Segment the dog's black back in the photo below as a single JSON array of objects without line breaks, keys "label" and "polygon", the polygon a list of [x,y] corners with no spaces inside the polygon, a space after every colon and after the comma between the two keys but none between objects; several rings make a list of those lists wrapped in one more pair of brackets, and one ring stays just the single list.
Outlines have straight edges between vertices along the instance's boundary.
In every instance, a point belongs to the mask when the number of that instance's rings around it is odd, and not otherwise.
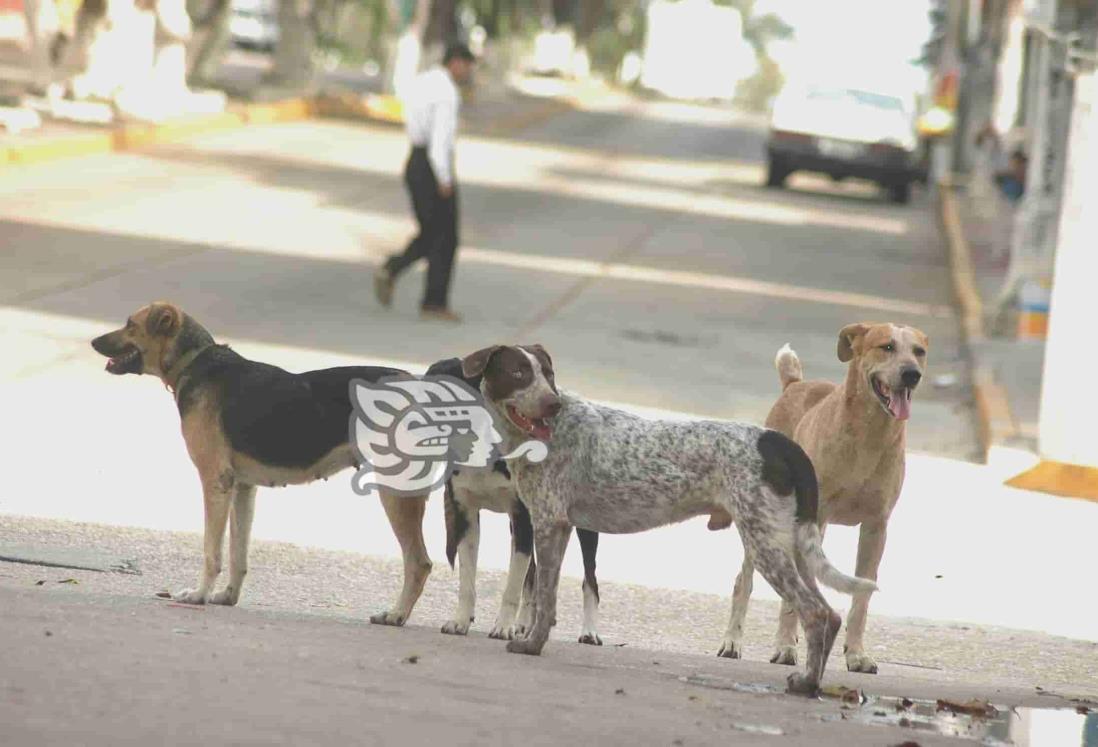
[{"label": "dog's black back", "polygon": [[408,375],[402,370],[383,367],[351,366],[325,369],[295,374],[269,364],[249,360],[224,345],[214,345],[201,352],[185,370],[176,396],[181,416],[201,402],[212,404],[220,413],[221,425],[232,449],[267,465],[297,468],[305,468],[315,463],[339,445],[347,443],[352,409],[349,388],[351,380],[360,378],[372,383],[386,376]]}]

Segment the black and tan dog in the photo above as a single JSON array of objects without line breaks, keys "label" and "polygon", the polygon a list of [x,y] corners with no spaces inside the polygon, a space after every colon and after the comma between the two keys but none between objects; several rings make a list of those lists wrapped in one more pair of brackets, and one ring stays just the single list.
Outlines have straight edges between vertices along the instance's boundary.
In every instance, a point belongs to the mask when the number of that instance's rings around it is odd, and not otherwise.
[{"label": "black and tan dog", "polygon": [[[294,374],[272,365],[251,361],[219,343],[200,324],[170,303],[154,303],[133,313],[122,328],[94,339],[91,346],[109,359],[105,369],[112,374],[148,374],[158,376],[175,397],[188,452],[200,475],[205,507],[204,564],[197,588],[179,592],[172,597],[184,603],[233,605],[239,600],[245,574],[256,487],[309,483],[355,466],[356,458],[347,433],[352,411],[348,384],[353,378],[371,381],[405,371],[379,367],[341,367]],[[403,625],[418,599],[431,568],[422,534],[422,521],[427,497],[402,497],[381,492],[381,500],[403,551],[404,585],[394,608],[371,617],[374,623]],[[212,588],[222,568],[222,545],[227,522],[230,528],[229,583],[216,593]]]}]

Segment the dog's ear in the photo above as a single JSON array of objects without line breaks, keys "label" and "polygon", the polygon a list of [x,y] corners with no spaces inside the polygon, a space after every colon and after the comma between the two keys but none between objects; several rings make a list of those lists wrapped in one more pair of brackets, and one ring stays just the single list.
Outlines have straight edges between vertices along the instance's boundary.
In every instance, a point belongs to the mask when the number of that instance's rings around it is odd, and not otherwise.
[{"label": "dog's ear", "polygon": [[540,344],[534,344],[530,345],[523,345],[521,347],[535,356],[544,366],[546,363],[551,370],[553,363],[551,357],[545,348]]},{"label": "dog's ear", "polygon": [[149,335],[156,336],[169,336],[178,331],[182,322],[182,312],[172,304],[166,303],[155,303],[150,308],[146,320],[146,330]]},{"label": "dog's ear", "polygon": [[475,352],[462,359],[462,375],[467,378],[472,378],[483,375],[493,355],[504,348],[506,346],[500,345],[494,345]]},{"label": "dog's ear", "polygon": [[856,344],[857,340],[866,334],[866,333],[872,325],[865,323],[854,323],[846,326],[840,330],[838,337],[837,353],[839,361],[844,363],[848,362],[854,357]]}]

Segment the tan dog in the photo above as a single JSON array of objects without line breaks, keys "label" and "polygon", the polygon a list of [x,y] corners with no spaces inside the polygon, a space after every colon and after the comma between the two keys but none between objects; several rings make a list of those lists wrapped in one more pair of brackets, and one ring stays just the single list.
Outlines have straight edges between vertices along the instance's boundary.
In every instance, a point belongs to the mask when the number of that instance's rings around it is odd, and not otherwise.
[{"label": "tan dog", "polygon": [[[827,524],[861,525],[855,575],[875,581],[885,545],[888,519],[899,497],[905,474],[905,422],[910,416],[911,396],[924,374],[929,341],[926,335],[917,329],[894,324],[857,323],[843,327],[838,336],[838,359],[850,363],[845,381],[840,386],[826,381],[804,381],[800,361],[787,344],[779,351],[775,361],[783,391],[767,417],[765,425],[795,440],[810,457],[817,471],[820,486],[819,521],[822,533]],[[877,664],[865,653],[863,639],[870,593],[855,594],[848,618],[844,650],[849,671],[877,673]],[[751,592],[754,566],[746,557],[734,591],[732,613],[721,655],[740,659],[743,622]],[[773,663],[796,665],[797,619],[792,608],[783,601]]]}]

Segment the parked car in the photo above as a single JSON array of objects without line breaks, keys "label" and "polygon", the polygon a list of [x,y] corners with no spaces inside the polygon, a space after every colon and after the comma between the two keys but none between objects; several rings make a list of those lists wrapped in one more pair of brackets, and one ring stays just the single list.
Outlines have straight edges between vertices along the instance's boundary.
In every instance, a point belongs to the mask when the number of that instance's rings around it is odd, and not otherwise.
[{"label": "parked car", "polygon": [[231,0],[229,31],[233,43],[243,48],[272,51],[277,44],[280,36],[277,15],[277,6],[275,0]]},{"label": "parked car", "polygon": [[886,189],[893,202],[906,203],[910,199],[911,185],[918,175],[913,118],[900,97],[846,86],[789,86],[776,99],[773,107],[767,145],[768,166],[767,186],[781,187],[793,172],[803,170],[826,174],[837,180],[853,177],[875,181]]}]

